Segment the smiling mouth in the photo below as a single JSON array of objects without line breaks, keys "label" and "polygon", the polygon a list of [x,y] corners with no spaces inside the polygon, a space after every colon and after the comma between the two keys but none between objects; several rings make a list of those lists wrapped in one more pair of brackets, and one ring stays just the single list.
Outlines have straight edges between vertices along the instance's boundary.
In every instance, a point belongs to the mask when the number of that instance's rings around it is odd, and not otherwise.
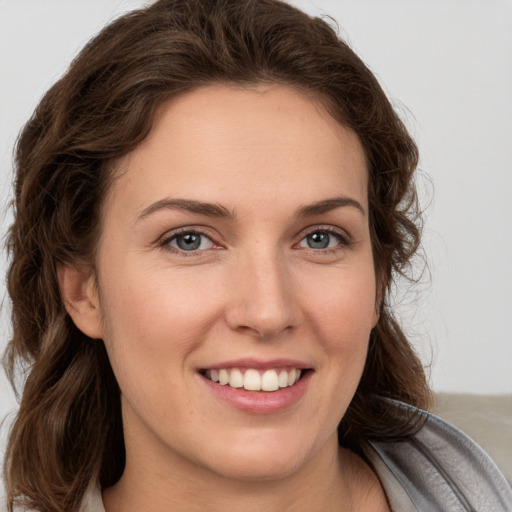
[{"label": "smiling mouth", "polygon": [[271,392],[292,386],[297,383],[307,370],[303,370],[296,368],[283,368],[262,370],[247,368],[231,368],[227,369],[209,369],[202,372],[204,377],[216,383],[234,388],[242,388],[249,391],[260,391]]}]

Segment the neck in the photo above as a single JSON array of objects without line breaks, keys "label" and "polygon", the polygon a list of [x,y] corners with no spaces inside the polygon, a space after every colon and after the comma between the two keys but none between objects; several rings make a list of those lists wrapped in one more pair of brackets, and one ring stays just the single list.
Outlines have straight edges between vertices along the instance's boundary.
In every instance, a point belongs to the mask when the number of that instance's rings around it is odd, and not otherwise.
[{"label": "neck", "polygon": [[356,455],[338,446],[334,438],[317,456],[299,469],[283,477],[266,480],[238,480],[220,475],[206,468],[193,467],[190,461],[174,459],[172,463],[163,467],[152,457],[130,457],[128,450],[126,468],[120,481],[114,486],[104,491],[103,496],[106,512],[127,512],[144,510],[148,512],[167,510],[185,511],[208,510],[214,512],[228,510],[241,510],[245,512],[318,510],[327,511],[344,511],[361,510],[353,504],[369,497],[368,492],[361,492],[363,488],[368,489],[373,475]]},{"label": "neck", "polygon": [[[296,460],[291,468],[285,464],[276,468],[280,461],[278,456],[270,464],[265,459],[256,458],[256,470],[252,476],[247,460],[242,461],[246,453],[240,453],[242,463],[239,469],[231,453],[229,464],[224,465],[208,452],[209,447],[204,445],[201,460],[194,460],[197,450],[180,452],[142,427],[134,428],[135,422],[128,422],[132,427],[125,429],[126,463],[124,472],[118,483],[102,492],[106,512],[133,512],[142,510],[146,512],[177,511],[182,512],[239,510],[245,512],[319,510],[327,512],[342,511],[346,512],[365,511],[379,512],[388,510],[382,488],[377,478],[367,465],[355,454],[339,446],[336,431],[331,434],[321,445],[309,452],[314,454],[307,460]],[[261,471],[262,462],[267,469]]]}]

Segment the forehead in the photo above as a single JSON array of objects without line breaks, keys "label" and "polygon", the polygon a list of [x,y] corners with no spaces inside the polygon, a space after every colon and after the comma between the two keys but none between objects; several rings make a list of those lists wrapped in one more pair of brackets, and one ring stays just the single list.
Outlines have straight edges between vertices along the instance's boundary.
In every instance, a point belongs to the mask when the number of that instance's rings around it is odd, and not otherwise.
[{"label": "forehead", "polygon": [[[169,101],[159,108],[151,133],[141,144],[116,164],[118,179],[113,190],[114,196],[122,194],[125,202],[141,209],[158,195],[176,195],[207,201],[231,202],[245,199],[253,203],[270,198],[282,200],[293,193],[297,201],[310,202],[329,196],[344,194],[356,195],[359,201],[366,205],[367,173],[365,156],[358,138],[353,132],[336,121],[327,111],[320,100],[310,95],[292,88],[278,85],[260,85],[249,88],[220,85],[201,88]],[[115,197],[107,199],[107,208]]]}]

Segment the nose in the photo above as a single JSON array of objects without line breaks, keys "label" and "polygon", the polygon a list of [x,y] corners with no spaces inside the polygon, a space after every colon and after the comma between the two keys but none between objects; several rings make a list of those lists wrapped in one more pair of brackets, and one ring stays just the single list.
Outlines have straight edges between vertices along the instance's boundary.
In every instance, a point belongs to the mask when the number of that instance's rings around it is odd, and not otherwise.
[{"label": "nose", "polygon": [[296,327],[300,320],[300,309],[298,305],[292,274],[286,262],[280,256],[277,250],[271,251],[254,253],[240,259],[230,274],[228,288],[229,299],[226,311],[226,321],[231,329],[262,339],[276,338],[285,331],[289,331]]}]

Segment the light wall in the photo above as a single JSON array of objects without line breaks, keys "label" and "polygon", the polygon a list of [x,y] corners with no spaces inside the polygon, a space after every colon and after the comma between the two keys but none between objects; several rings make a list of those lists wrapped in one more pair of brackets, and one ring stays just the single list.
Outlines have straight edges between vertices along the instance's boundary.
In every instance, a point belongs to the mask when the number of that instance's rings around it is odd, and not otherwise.
[{"label": "light wall", "polygon": [[[313,13],[330,13],[338,20],[342,34],[376,74],[419,143],[421,155],[419,186],[426,211],[425,247],[430,269],[430,284],[404,289],[399,296],[401,316],[426,363],[432,363],[431,378],[434,390],[479,393],[512,393],[512,200],[512,3],[508,0],[356,0],[297,1],[292,2]],[[99,0],[0,0],[0,200],[3,212],[7,210],[11,183],[11,150],[19,130],[48,86],[62,73],[79,48],[108,21],[123,11],[142,5],[143,1]],[[16,402],[3,376],[0,380],[0,417],[13,408]],[[8,300],[4,298],[0,329],[0,348],[4,348],[8,335]],[[11,221],[8,213],[0,216],[2,235]],[[0,271],[5,274],[5,259],[1,259]]]},{"label": "light wall", "polygon": [[512,393],[512,213],[512,19],[512,2],[507,0],[297,0],[293,3],[310,12],[331,14],[337,21],[344,36],[377,76],[418,142],[421,154],[419,186],[426,215],[424,246],[430,269],[430,283],[400,294],[402,317],[425,361],[432,361],[431,381],[435,390],[474,393]]}]

